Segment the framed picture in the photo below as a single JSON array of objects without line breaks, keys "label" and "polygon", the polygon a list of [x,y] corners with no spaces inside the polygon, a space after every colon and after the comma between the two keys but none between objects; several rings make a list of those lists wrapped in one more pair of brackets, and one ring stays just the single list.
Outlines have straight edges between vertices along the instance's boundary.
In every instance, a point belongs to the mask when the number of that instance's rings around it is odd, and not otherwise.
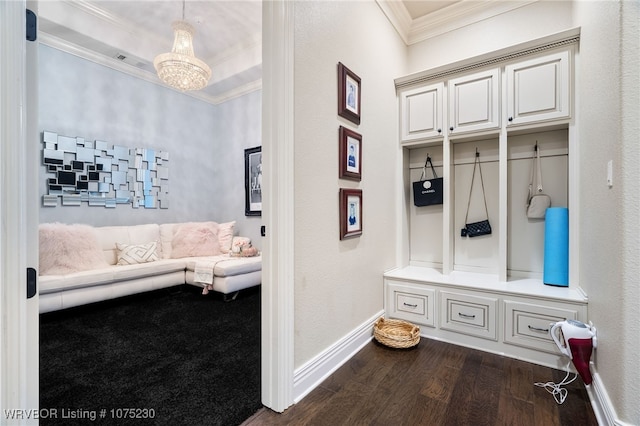
[{"label": "framed picture", "polygon": [[338,115],[343,117],[358,125],[360,124],[361,110],[361,82],[360,78],[341,63],[338,63]]},{"label": "framed picture", "polygon": [[362,235],[362,190],[358,189],[350,189],[340,188],[340,240],[358,236]]},{"label": "framed picture", "polygon": [[340,157],[339,166],[339,177],[349,179],[360,181],[361,179],[362,143],[362,136],[355,132],[340,125],[339,132],[339,153]]},{"label": "framed picture", "polygon": [[262,206],[262,195],[261,191],[262,187],[262,160],[261,147],[255,147],[253,148],[245,149],[245,216],[261,216]]}]

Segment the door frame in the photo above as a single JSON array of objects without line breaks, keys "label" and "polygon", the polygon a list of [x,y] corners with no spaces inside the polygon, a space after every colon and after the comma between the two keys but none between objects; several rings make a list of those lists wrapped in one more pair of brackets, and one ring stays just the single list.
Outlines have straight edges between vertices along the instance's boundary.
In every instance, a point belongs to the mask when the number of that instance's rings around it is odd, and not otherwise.
[{"label": "door frame", "polygon": [[280,413],[293,404],[294,356],[294,135],[294,2],[277,0],[262,3],[263,46],[262,79],[262,134],[263,170],[263,224],[266,228],[263,252],[262,287],[262,404]]},{"label": "door frame", "polygon": [[[39,152],[37,124],[37,42],[26,42],[26,7],[37,13],[37,1],[16,0],[0,3],[0,49],[3,53],[0,59],[0,148],[0,220],[2,237],[0,241],[0,330],[0,411],[3,421],[13,424],[38,424],[39,404],[39,342],[38,331],[39,321],[38,296],[27,299],[26,294],[27,268],[34,268],[37,272],[38,260],[37,240],[38,236],[38,188]],[[10,421],[6,410],[11,410],[23,419]]]}]

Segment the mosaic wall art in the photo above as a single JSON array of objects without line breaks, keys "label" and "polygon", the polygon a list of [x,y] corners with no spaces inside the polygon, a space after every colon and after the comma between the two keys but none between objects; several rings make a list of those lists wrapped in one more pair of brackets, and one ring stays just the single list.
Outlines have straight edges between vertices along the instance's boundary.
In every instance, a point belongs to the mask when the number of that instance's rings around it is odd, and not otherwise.
[{"label": "mosaic wall art", "polygon": [[43,207],[78,206],[85,202],[90,206],[97,206],[109,208],[115,208],[117,204],[130,204],[135,208],[160,208],[164,209],[169,207],[168,187],[168,152],[144,148],[130,148],[114,145],[110,146],[104,141],[88,141],[83,138],[63,136],[53,132],[43,131],[43,161],[47,174],[46,184],[47,192],[43,197]]}]

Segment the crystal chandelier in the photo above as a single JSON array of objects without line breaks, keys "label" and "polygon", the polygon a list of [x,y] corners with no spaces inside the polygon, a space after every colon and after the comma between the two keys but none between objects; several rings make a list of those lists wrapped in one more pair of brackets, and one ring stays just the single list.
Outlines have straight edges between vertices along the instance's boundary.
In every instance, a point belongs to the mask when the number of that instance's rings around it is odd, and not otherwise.
[{"label": "crystal chandelier", "polygon": [[182,91],[199,90],[206,86],[211,76],[211,70],[208,65],[194,55],[193,40],[194,28],[184,20],[184,10],[185,4],[183,0],[183,9],[182,20],[174,22],[172,25],[175,37],[173,47],[171,52],[158,55],[154,60],[154,66],[160,79],[170,86]]}]

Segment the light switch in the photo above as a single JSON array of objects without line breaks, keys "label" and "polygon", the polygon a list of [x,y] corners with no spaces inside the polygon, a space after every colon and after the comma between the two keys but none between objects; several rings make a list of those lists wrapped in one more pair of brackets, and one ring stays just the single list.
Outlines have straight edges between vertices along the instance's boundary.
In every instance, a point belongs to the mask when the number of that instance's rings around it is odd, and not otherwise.
[{"label": "light switch", "polygon": [[612,160],[609,160],[607,164],[607,185],[611,188],[613,185],[613,169]]}]

